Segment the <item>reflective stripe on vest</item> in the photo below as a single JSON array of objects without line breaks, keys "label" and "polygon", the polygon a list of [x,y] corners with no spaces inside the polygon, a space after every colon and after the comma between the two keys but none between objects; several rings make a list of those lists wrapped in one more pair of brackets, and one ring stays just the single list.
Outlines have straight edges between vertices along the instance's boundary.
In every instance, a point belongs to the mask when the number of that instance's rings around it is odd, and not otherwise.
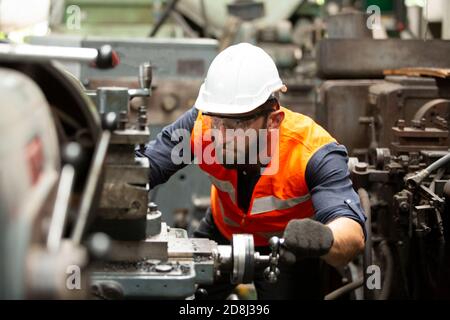
[{"label": "reflective stripe on vest", "polygon": [[[309,192],[308,194],[298,197],[286,199],[281,199],[274,196],[270,196],[257,198],[254,199],[250,213],[250,215],[254,215],[277,210],[289,209],[301,203],[308,201],[310,198]],[[234,188],[231,182],[218,179],[208,174],[209,177],[216,188],[221,191],[229,194],[230,198],[235,205],[237,203],[235,199],[236,193]],[[220,202],[221,208],[223,208],[221,201]],[[222,215],[225,217],[222,210]]]},{"label": "reflective stripe on vest", "polygon": [[251,215],[260,214],[266,212],[291,208],[310,199],[310,193],[302,196],[288,199],[281,199],[274,196],[270,196],[262,197],[254,199],[251,211],[250,212]]},{"label": "reflective stripe on vest", "polygon": [[224,222],[228,225],[234,227],[238,227],[241,226],[237,223],[233,221],[224,214],[224,210],[222,202],[219,197],[219,199],[220,213]]},{"label": "reflective stripe on vest", "polygon": [[221,191],[229,194],[231,201],[235,204],[237,203],[236,198],[236,193],[234,188],[231,182],[218,179],[215,177],[209,174],[207,174],[210,179],[216,188]]}]

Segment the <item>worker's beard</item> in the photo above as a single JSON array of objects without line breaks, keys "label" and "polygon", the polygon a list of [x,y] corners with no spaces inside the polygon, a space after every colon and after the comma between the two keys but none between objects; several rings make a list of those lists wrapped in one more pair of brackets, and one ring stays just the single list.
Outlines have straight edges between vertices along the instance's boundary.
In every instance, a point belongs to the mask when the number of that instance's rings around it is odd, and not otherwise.
[{"label": "worker's beard", "polygon": [[238,129],[234,131],[233,130],[226,132],[226,137],[225,139],[226,143],[217,143],[220,148],[216,148],[216,158],[226,169],[236,169],[249,170],[252,168],[257,168],[261,166],[261,164],[267,164],[267,161],[261,161],[261,155],[267,150],[267,141],[268,137],[266,123],[265,121],[264,126],[259,129],[250,128],[248,129]]}]

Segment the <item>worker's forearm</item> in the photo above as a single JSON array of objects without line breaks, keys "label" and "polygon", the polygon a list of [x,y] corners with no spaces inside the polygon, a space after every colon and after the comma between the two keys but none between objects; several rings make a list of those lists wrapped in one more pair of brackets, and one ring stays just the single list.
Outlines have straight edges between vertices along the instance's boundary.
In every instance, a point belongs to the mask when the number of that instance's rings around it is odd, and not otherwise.
[{"label": "worker's forearm", "polygon": [[343,218],[338,218],[328,223],[327,225],[332,231],[334,239],[333,245],[328,253],[321,257],[330,265],[337,267],[345,265],[364,249],[364,235],[360,224],[353,220],[348,218],[342,217]]}]

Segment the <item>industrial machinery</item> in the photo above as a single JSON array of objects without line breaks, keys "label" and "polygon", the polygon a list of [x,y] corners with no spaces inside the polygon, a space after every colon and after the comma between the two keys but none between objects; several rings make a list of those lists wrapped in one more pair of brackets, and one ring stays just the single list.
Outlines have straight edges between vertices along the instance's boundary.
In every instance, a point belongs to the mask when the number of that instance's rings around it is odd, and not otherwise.
[{"label": "industrial machinery", "polygon": [[149,140],[145,106],[139,109],[140,114],[136,121],[129,120],[129,99],[136,96],[149,96],[151,92],[152,70],[150,64],[144,62],[139,69],[140,88],[101,87],[94,91],[84,89],[80,82],[61,68],[54,60],[84,61],[99,67],[112,67],[118,63],[116,53],[107,45],[100,49],[49,47],[0,44],[0,58],[2,79],[0,83],[1,92],[8,98],[1,103],[3,115],[0,128],[2,133],[1,156],[1,255],[0,284],[2,298],[133,298],[185,298],[194,297],[199,285],[213,283],[218,277],[228,277],[235,284],[251,282],[256,266],[267,266],[266,275],[268,281],[276,281],[280,239],[272,239],[273,252],[269,255],[261,255],[255,251],[252,235],[234,235],[231,245],[218,245],[213,240],[188,238],[185,230],[168,227],[162,220],[162,215],[155,203],[148,203],[148,163],[134,157],[134,149]]},{"label": "industrial machinery", "polygon": [[[232,283],[252,283],[255,268],[267,265],[265,272],[266,279],[271,282],[276,281],[279,271],[277,267],[280,243],[280,239],[274,238],[272,241],[273,253],[269,255],[261,255],[254,251],[253,236],[244,234],[233,235],[231,245],[219,245],[210,239],[188,238],[186,230],[168,227],[165,223],[161,223],[161,214],[154,203],[150,203],[146,226],[147,236],[143,241],[128,241],[112,240],[104,234],[100,233],[94,234],[89,241],[89,246],[100,260],[92,264],[92,282],[93,294],[98,297],[110,299],[121,298],[166,298],[174,299],[195,298],[199,286],[212,284],[221,277],[228,277]],[[203,290],[201,297],[208,292]]]},{"label": "industrial machinery", "polygon": [[[357,19],[344,19],[347,15],[336,15],[332,23],[341,25],[341,29],[334,27],[329,38],[321,40],[317,49],[317,72],[323,81],[318,89],[316,113],[316,120],[322,125],[342,144],[346,146],[350,156],[349,167],[355,188],[358,192],[367,218],[366,226],[367,234],[366,248],[363,261],[356,261],[350,264],[353,282],[346,285],[347,292],[364,285],[364,289],[356,289],[354,297],[367,299],[442,298],[449,297],[450,262],[448,197],[445,186],[449,180],[450,167],[448,162],[449,146],[449,82],[447,73],[450,62],[446,53],[450,48],[450,42],[443,40],[412,40],[390,39],[376,40],[363,32],[369,30]],[[367,286],[377,270],[381,275],[378,286]]]},{"label": "industrial machinery", "polygon": [[[364,299],[406,298],[413,299],[450,297],[450,251],[449,238],[450,226],[449,197],[450,175],[449,130],[448,126],[450,107],[447,70],[443,69],[416,68],[385,71],[390,75],[384,80],[362,80],[358,89],[356,80],[333,81],[328,85],[324,85],[324,95],[334,95],[336,87],[347,88],[346,95],[350,101],[361,103],[356,115],[359,126],[367,126],[369,139],[341,137],[341,142],[352,147],[356,141],[362,147],[352,149],[354,157],[350,158],[349,165],[354,185],[360,196],[362,205],[367,216],[367,238],[364,263],[357,266],[354,273],[363,275],[365,280],[358,283],[364,285]],[[376,265],[381,273],[382,284],[374,290],[368,289],[367,282],[373,271]],[[335,113],[339,111],[330,107],[329,112]],[[356,88],[352,95],[349,88]]]},{"label": "industrial machinery", "polygon": [[[89,91],[88,95],[93,95],[98,88],[107,87],[123,87],[123,101],[128,99],[125,95],[126,88],[137,89],[141,87],[138,77],[140,65],[144,62],[150,62],[152,71],[151,92],[150,97],[129,95],[128,126],[135,125],[145,109],[150,137],[145,142],[155,138],[164,126],[172,122],[193,106],[200,86],[205,76],[210,63],[217,53],[218,41],[211,39],[162,39],[146,38],[136,39],[122,38],[75,37],[65,38],[55,35],[43,37],[33,37],[29,39],[29,43],[41,45],[63,45],[86,48],[99,47],[108,44],[118,53],[121,63],[116,68],[105,70],[94,69],[85,64],[77,62],[64,62],[65,68],[75,75]],[[186,228],[190,231],[190,224],[194,227],[201,217],[209,204],[210,182],[197,166],[188,166],[174,174],[168,182],[155,188],[151,193],[152,201],[157,202],[164,216],[164,220],[169,226]],[[179,195],[175,200],[171,195],[175,193]]]},{"label": "industrial machinery", "polygon": [[[450,258],[449,232],[450,228],[449,204],[450,155],[448,147],[449,138],[447,121],[443,120],[434,126],[427,126],[424,119],[407,127],[403,119],[397,120],[397,125],[392,127],[392,133],[395,137],[390,148],[374,148],[369,162],[355,162],[352,173],[355,186],[358,190],[370,222],[370,238],[366,245],[366,267],[375,264],[380,265],[384,280],[380,292],[365,290],[365,298],[439,298],[450,297]],[[445,103],[448,111],[448,99]]]},{"label": "industrial machinery", "polygon": [[[450,264],[448,182],[450,178],[449,153],[449,88],[448,69],[450,62],[446,53],[450,48],[450,41],[441,40],[411,40],[389,39],[376,40],[360,32],[368,29],[357,19],[344,19],[345,15],[336,15],[332,23],[341,25],[341,29],[334,28],[330,37],[319,42],[316,59],[318,75],[323,81],[318,88],[316,112],[316,120],[322,125],[342,144],[346,146],[350,157],[349,166],[355,189],[358,190],[367,219],[366,225],[367,237],[364,259],[350,263],[347,276],[354,279],[342,289],[330,295],[330,300],[361,286],[365,289],[357,289],[352,297],[368,299],[440,298],[449,297]],[[382,274],[378,286],[366,282],[373,280],[376,269]]]}]

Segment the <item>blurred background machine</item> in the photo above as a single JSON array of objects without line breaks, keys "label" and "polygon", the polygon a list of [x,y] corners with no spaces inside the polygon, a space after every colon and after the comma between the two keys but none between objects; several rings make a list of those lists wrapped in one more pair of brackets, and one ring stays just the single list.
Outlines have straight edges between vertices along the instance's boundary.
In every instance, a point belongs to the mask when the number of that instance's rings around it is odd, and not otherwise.
[{"label": "blurred background machine", "polygon": [[[57,185],[67,164],[84,172],[101,171],[101,182],[88,184],[89,174],[75,175],[66,232],[75,228],[77,212],[91,212],[93,204],[99,205],[98,215],[87,214],[90,238],[83,233],[84,244],[67,245],[79,265],[89,265],[96,279],[95,294],[101,297],[141,296],[146,291],[153,298],[156,292],[138,287],[136,280],[148,276],[156,281],[164,272],[183,284],[183,294],[192,294],[192,283],[209,281],[221,270],[215,243],[190,241],[186,236],[195,228],[209,205],[210,182],[196,166],[188,166],[178,172],[166,183],[149,192],[143,172],[148,171],[148,163],[135,161],[132,149],[150,139],[192,106],[210,63],[219,51],[231,44],[243,41],[259,44],[274,58],[289,91],[280,98],[284,106],[312,117],[348,148],[349,168],[368,217],[368,239],[365,254],[338,272],[336,287],[345,286],[328,295],[327,299],[347,298],[362,299],[449,297],[449,175],[448,155],[449,135],[450,2],[444,0],[422,1],[358,0],[300,1],[208,1],[204,0],[48,1],[46,10],[36,10],[33,27],[27,26],[27,32],[17,32],[4,0],[0,9],[2,31],[7,39],[41,45],[88,49],[111,45],[122,62],[114,69],[93,68],[78,59],[63,60],[58,67],[22,61],[2,61],[6,80],[15,78],[29,84],[29,93],[18,96],[20,91],[5,89],[4,103],[30,97],[30,109],[7,109],[1,124],[24,135],[21,147],[25,149],[31,167],[30,188],[37,168],[45,167],[47,186],[43,187],[56,193]],[[10,240],[2,243],[2,250],[8,250],[19,234],[24,236],[14,257],[0,267],[10,276],[7,281],[25,281],[12,275],[31,237],[44,244],[51,218],[41,224],[32,220],[15,225],[10,213],[2,216],[1,230]],[[8,181],[17,175],[14,170],[2,170],[2,195],[11,200],[0,202],[2,212],[34,211],[28,208],[14,209],[19,203],[31,205],[34,201],[21,201],[27,192],[8,188]],[[53,121],[37,105],[49,105],[56,129],[42,134],[58,138],[35,139],[10,119],[21,119],[20,125],[41,132]],[[366,271],[372,263],[381,267],[382,289],[369,290],[361,288],[369,275]],[[111,133],[106,114],[116,113],[115,126],[107,144],[100,145],[101,137]],[[139,261],[140,254],[149,250],[155,252],[156,261],[172,261],[160,267],[150,258]],[[92,164],[99,150],[107,154],[102,170]],[[20,161],[14,159],[5,142],[1,158],[18,165]],[[25,123],[42,116],[42,127]],[[157,233],[147,223],[160,219],[167,225],[156,223]],[[85,200],[84,191],[91,184],[90,201]],[[47,212],[53,212],[53,201],[35,201],[40,204],[51,203]],[[20,287],[14,296],[24,296],[25,289]],[[124,242],[134,242],[132,248],[124,247]],[[4,137],[17,134],[9,129]],[[48,162],[41,161],[43,151]],[[130,198],[119,197],[124,191]],[[30,263],[41,258],[36,254]]]},{"label": "blurred background machine", "polygon": [[[448,40],[435,39],[431,40],[416,39],[388,38],[374,39],[375,33],[367,32],[367,14],[359,12],[343,12],[330,18],[328,27],[337,26],[327,38],[320,41],[316,50],[317,74],[322,81],[317,89],[316,120],[347,147],[350,157],[349,166],[354,184],[368,218],[367,222],[368,238],[363,260],[349,264],[348,271],[356,280],[346,286],[349,291],[367,282],[371,265],[379,266],[382,274],[382,284],[380,290],[357,289],[353,295],[370,299],[406,298],[410,299],[450,297],[448,282],[450,278],[449,248],[449,204],[445,186],[449,179],[449,86],[448,74],[450,63],[447,53],[450,49]],[[405,15],[408,10],[404,5],[397,14],[397,26],[406,33]]]}]

